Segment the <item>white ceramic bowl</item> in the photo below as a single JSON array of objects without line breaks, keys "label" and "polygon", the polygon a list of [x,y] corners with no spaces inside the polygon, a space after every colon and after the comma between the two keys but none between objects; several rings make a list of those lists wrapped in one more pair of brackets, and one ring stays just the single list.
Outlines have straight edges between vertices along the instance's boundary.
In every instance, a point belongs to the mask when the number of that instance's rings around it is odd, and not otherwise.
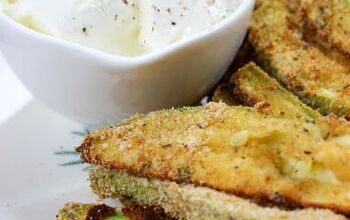
[{"label": "white ceramic bowl", "polygon": [[136,112],[142,113],[164,108],[175,107],[193,104],[200,100],[218,81],[231,62],[238,49],[247,30],[254,5],[254,0],[242,0],[241,5],[232,15],[209,30],[177,42],[161,50],[137,57],[124,57],[113,55],[41,34],[24,27],[0,12],[0,48],[11,67],[26,87],[32,92],[35,97],[56,111],[71,118],[87,124],[99,124],[114,123]]}]

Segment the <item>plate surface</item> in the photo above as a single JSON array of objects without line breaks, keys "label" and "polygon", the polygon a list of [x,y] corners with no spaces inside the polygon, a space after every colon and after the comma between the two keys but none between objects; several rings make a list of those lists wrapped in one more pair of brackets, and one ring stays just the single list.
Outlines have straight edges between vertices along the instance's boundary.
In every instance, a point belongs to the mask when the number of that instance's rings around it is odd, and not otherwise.
[{"label": "plate surface", "polygon": [[42,220],[55,219],[56,211],[68,201],[87,202],[96,202],[97,198],[90,191],[87,178],[88,174],[86,169],[88,165],[80,163],[79,155],[74,152],[74,147],[80,143],[87,129],[75,122],[69,120],[53,112],[40,103],[33,99],[8,68],[0,55],[0,171],[0,220],[15,219],[31,219]]}]

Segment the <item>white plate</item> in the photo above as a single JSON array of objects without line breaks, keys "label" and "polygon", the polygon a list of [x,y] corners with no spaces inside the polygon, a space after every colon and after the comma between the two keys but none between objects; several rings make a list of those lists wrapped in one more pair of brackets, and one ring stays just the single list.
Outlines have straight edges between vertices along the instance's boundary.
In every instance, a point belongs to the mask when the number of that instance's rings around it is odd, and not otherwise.
[{"label": "white plate", "polygon": [[85,131],[84,127],[53,112],[32,98],[4,63],[0,55],[0,220],[24,219],[42,220],[55,219],[56,211],[68,201],[89,202],[96,202],[97,198],[90,192],[86,168],[89,165],[80,163],[79,155],[74,153],[74,147],[81,143]]}]

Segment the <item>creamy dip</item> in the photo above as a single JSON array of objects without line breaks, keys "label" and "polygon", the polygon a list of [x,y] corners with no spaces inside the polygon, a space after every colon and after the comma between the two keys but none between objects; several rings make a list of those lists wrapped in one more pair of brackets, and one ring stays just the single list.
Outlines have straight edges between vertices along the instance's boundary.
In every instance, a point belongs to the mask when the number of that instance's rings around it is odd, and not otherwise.
[{"label": "creamy dip", "polygon": [[124,56],[135,56],[147,53],[161,48],[192,35],[208,29],[222,20],[232,13],[238,6],[242,0],[0,0],[1,4],[0,8],[8,15],[20,23],[39,32],[89,47]]}]

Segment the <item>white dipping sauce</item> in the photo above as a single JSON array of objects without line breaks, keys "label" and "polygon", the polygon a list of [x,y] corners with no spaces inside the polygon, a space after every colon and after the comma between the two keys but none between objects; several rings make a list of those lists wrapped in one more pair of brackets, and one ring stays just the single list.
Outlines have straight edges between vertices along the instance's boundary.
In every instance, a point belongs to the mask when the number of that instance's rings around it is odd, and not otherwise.
[{"label": "white dipping sauce", "polygon": [[8,15],[20,23],[37,31],[59,38],[89,47],[105,51],[114,54],[125,56],[135,56],[145,54],[161,48],[192,35],[208,29],[222,20],[232,13],[239,5],[242,0],[0,0],[2,10]]}]

